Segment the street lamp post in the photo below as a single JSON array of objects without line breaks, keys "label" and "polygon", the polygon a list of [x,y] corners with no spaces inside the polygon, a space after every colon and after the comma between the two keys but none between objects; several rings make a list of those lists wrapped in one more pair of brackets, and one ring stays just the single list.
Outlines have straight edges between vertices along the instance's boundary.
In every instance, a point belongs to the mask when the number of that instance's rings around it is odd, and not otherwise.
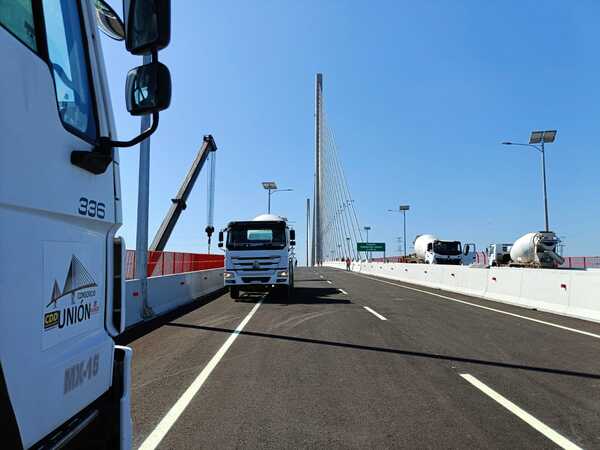
[{"label": "street lamp post", "polygon": [[274,182],[262,182],[262,185],[264,189],[268,190],[268,212],[270,215],[271,209],[271,197],[272,193],[278,192],[282,192],[293,191],[293,189],[278,189],[276,183]]},{"label": "street lamp post", "polygon": [[[371,227],[369,226],[364,226],[364,229],[366,233],[366,242],[368,245],[369,241],[369,230],[371,230]],[[372,258],[372,254],[370,252],[366,252],[367,254],[367,259],[371,259]]]},{"label": "street lamp post", "polygon": [[389,208],[388,212],[401,212],[403,215],[403,244],[404,254],[405,258],[407,256],[406,243],[406,211],[410,210],[410,205],[400,205],[398,211],[390,209]]},{"label": "street lamp post", "polygon": [[[542,165],[543,187],[544,201],[545,223],[545,231],[549,231],[548,207],[547,192],[546,167],[545,156],[545,150],[544,143],[553,143],[555,139],[557,131],[555,130],[548,130],[544,131],[532,131],[528,144],[508,142],[502,142],[503,145],[514,145],[532,147],[539,151],[542,156]],[[539,146],[535,144],[540,144]]]}]

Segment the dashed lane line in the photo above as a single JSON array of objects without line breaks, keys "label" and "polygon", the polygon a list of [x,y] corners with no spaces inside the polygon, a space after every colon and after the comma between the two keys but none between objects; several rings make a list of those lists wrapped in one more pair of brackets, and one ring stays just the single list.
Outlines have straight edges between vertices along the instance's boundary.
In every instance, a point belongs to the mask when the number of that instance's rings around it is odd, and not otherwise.
[{"label": "dashed lane line", "polygon": [[367,306],[363,306],[363,308],[369,312],[374,315],[381,320],[386,321],[387,319],[387,318],[378,313],[369,307]]},{"label": "dashed lane line", "polygon": [[572,450],[581,450],[581,448],[521,408],[470,374],[462,373],[460,376],[472,385],[488,396],[540,433],[562,448]]},{"label": "dashed lane line", "polygon": [[349,294],[344,290],[340,288],[338,288],[338,292],[339,290],[342,294],[347,295]]}]

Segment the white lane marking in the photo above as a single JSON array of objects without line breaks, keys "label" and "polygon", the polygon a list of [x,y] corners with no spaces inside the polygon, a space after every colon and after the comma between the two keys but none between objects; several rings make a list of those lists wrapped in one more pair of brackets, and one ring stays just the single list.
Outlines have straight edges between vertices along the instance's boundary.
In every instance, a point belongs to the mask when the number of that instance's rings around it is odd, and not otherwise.
[{"label": "white lane marking", "polygon": [[192,383],[171,408],[148,437],[147,437],[139,448],[139,450],[152,450],[156,448],[201,388],[211,373],[229,349],[240,333],[250,320],[262,303],[261,299],[242,321]]},{"label": "white lane marking", "polygon": [[538,323],[557,328],[595,338],[600,339],[600,335],[589,332],[568,327],[545,321],[509,312],[477,304],[443,295],[434,293],[424,290],[399,284],[359,274],[355,274],[366,278],[383,283],[384,283],[419,292],[428,294],[430,295],[475,307],[511,316]]},{"label": "white lane marking", "polygon": [[324,277],[323,275],[319,275],[322,280]]},{"label": "white lane marking", "polygon": [[388,319],[386,318],[372,309],[366,306],[363,306],[363,308],[369,312],[374,315],[381,320],[385,321]]},{"label": "white lane marking", "polygon": [[472,375],[464,373],[459,375],[464,379],[505,408],[518,417],[534,429],[539,432],[559,446],[564,449],[581,449],[581,448],[531,415],[491,388],[480,381]]},{"label": "white lane marking", "polygon": [[344,290],[340,288],[338,288],[338,292],[339,290],[342,294],[347,295],[349,294]]},{"label": "white lane marking", "polygon": [[332,282],[328,280],[326,280],[328,284],[332,284]]}]

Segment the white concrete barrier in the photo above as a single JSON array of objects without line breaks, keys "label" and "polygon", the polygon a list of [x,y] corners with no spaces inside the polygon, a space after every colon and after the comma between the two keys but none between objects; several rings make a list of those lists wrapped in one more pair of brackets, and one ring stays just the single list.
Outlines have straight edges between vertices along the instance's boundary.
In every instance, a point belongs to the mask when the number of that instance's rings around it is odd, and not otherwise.
[{"label": "white concrete barrier", "polygon": [[[353,271],[464,294],[573,317],[600,322],[600,270],[533,269],[525,268],[497,267],[491,268],[437,265],[367,262],[355,262],[352,266]],[[345,262],[328,262],[323,265],[345,270]]]},{"label": "white concrete barrier", "polygon": [[567,315],[569,313],[570,301],[569,297],[570,293],[568,287],[571,283],[571,275],[572,271],[566,270],[556,270],[522,269],[520,301],[525,306]]},{"label": "white concrete barrier", "polygon": [[[223,288],[223,269],[221,268],[148,278],[148,302],[157,317],[178,307]],[[126,281],[126,327],[130,327],[143,320],[142,315],[142,304],[139,292],[140,284],[138,279]]]},{"label": "white concrete barrier", "polygon": [[568,291],[569,297],[569,315],[579,318],[600,322],[600,270],[594,269],[583,271],[572,270],[570,280],[565,287],[561,286],[561,289]]},{"label": "white concrete barrier", "polygon": [[[493,300],[522,305],[520,299],[523,274],[523,269],[517,268],[501,267],[488,269],[488,275],[487,288],[485,294],[486,298]],[[525,303],[523,306],[527,306]]]}]

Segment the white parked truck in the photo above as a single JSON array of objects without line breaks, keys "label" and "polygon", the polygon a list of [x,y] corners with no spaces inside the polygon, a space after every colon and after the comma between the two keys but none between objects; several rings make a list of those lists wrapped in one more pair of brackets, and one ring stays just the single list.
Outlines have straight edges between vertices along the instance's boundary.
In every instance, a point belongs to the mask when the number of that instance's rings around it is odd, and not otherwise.
[{"label": "white parked truck", "polygon": [[560,241],[556,236],[554,232],[548,231],[542,231],[528,233],[517,240],[513,245],[510,251],[511,265],[549,268],[553,268],[557,267],[563,263],[564,259],[556,253],[556,249]]},{"label": "white parked truck", "polygon": [[224,233],[227,232],[225,259],[224,284],[229,288],[231,297],[235,299],[239,299],[241,291],[252,292],[266,292],[271,291],[285,299],[290,299],[293,293],[295,260],[294,252],[295,240],[295,230],[289,229],[286,219],[279,216],[268,214],[263,214],[250,221],[234,221],[229,223],[226,229],[219,233],[219,247],[223,247]]},{"label": "white parked truck", "polygon": [[463,261],[462,247],[460,241],[443,241],[432,235],[427,234],[417,236],[414,242],[415,253],[419,262],[429,264],[440,264],[461,265]]},{"label": "white parked truck", "polygon": [[488,265],[493,267],[496,266],[508,265],[510,262],[510,252],[513,244],[503,243],[493,243],[488,245],[486,249],[486,254],[488,261]]},{"label": "white parked truck", "polygon": [[[0,104],[0,427],[2,431],[1,448],[131,448],[130,383],[131,349],[115,345],[114,338],[125,329],[124,241],[115,236],[122,222],[118,148],[133,146],[151,134],[158,126],[158,111],[167,107],[170,99],[170,78],[167,68],[157,61],[157,51],[169,42],[170,5],[166,0],[125,1],[125,26],[117,14],[101,0],[6,0],[0,2],[0,90],[2,97]],[[127,108],[132,115],[153,114],[152,127],[130,141],[117,141],[98,27],[111,36],[126,41],[127,50],[134,54],[152,53],[152,62],[131,70],[127,76]]]}]

